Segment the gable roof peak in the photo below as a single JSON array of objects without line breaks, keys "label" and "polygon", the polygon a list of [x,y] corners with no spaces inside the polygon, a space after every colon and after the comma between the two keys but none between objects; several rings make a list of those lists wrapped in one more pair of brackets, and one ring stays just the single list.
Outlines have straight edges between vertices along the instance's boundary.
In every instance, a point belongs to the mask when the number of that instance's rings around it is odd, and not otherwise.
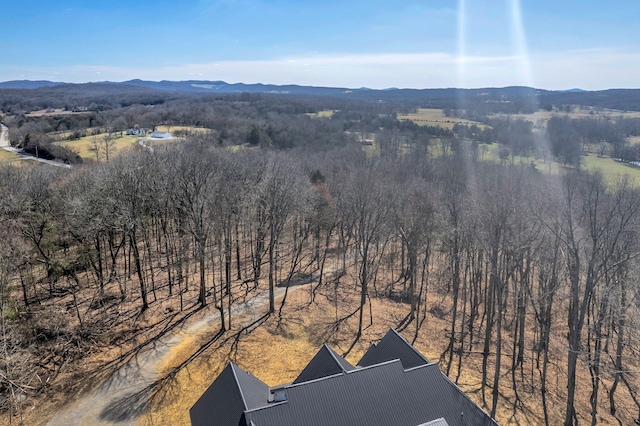
[{"label": "gable roof peak", "polygon": [[429,364],[429,360],[418,351],[402,336],[395,330],[390,328],[381,340],[376,344],[372,344],[371,346],[363,356],[357,365],[360,367],[369,366],[394,359],[399,359],[406,370],[421,365]]},{"label": "gable roof peak", "polygon": [[345,373],[354,369],[355,367],[334,351],[326,344],[324,344],[299,375],[292,383],[296,384],[313,380],[341,373]]}]

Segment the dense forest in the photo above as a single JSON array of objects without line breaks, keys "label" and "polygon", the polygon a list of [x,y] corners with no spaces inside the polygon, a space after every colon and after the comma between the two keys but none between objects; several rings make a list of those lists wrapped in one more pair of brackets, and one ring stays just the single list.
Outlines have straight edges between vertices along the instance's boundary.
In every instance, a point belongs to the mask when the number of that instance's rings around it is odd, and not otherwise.
[{"label": "dense forest", "polygon": [[[514,410],[526,410],[529,403],[541,406],[540,423],[600,423],[604,412],[622,424],[640,421],[640,381],[637,374],[640,345],[640,189],[627,177],[612,182],[580,168],[580,154],[590,145],[631,162],[640,153],[624,138],[640,135],[640,119],[552,118],[542,132],[529,121],[501,117],[503,107],[473,115],[482,126],[430,127],[396,119],[411,108],[405,105],[327,98],[256,94],[161,96],[151,90],[139,89],[144,101],[133,102],[137,94],[74,96],[76,114],[29,117],[30,109],[59,107],[60,98],[49,103],[17,93],[1,97],[12,144],[26,148],[36,143],[42,150],[55,145],[56,133],[72,138],[95,131],[117,133],[134,126],[198,126],[208,130],[149,150],[132,148],[107,161],[83,161],[70,153],[50,151],[52,156],[79,164],[71,170],[37,166],[0,165],[0,292],[2,355],[0,362],[0,406],[6,417],[18,423],[27,400],[65,389],[78,361],[113,345],[141,349],[131,339],[142,327],[140,320],[155,306],[167,306],[159,327],[187,318],[194,310],[211,309],[220,311],[220,332],[234,328],[233,308],[244,294],[268,292],[269,316],[281,316],[288,304],[274,296],[277,287],[313,276],[312,299],[325,291],[348,304],[346,313],[324,327],[327,336],[353,326],[353,347],[377,317],[371,299],[394,299],[406,313],[396,327],[416,341],[434,316],[447,322],[446,347],[438,360],[443,371],[456,383],[474,358],[481,362],[480,402],[493,417],[501,404],[511,404]],[[559,174],[545,173],[527,162],[483,160],[478,143],[495,143],[504,148],[504,160],[519,154],[555,158],[566,166]],[[378,150],[365,150],[360,142],[374,133]],[[566,402],[562,408],[550,403],[550,393]],[[322,109],[335,111],[328,117],[310,117]],[[358,297],[341,299],[338,295],[353,293]],[[472,112],[456,105],[460,115]],[[504,399],[505,388],[514,396]]]}]

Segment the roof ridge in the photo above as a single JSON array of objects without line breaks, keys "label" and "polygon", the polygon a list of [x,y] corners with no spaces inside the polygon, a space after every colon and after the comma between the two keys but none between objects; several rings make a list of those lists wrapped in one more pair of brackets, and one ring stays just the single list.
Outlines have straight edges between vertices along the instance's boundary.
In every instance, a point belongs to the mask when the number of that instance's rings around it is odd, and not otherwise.
[{"label": "roof ridge", "polygon": [[[417,354],[426,362],[429,363],[429,360],[419,351],[406,339],[396,330],[392,328],[388,329],[396,335],[401,339]],[[389,333],[388,331],[387,334]]]},{"label": "roof ridge", "polygon": [[350,370],[345,369],[342,363],[338,357],[339,357],[350,365],[351,365],[346,359],[338,354],[330,347],[325,343],[324,345],[323,343],[323,347],[326,347],[329,351],[330,354],[334,360],[339,366],[342,371],[344,372],[348,372]]},{"label": "roof ridge", "polygon": [[241,386],[235,369],[237,368],[241,370],[239,366],[238,366],[232,362],[229,362],[229,365],[233,374],[234,379],[240,395],[241,396],[245,411],[249,408],[247,403]]},{"label": "roof ridge", "polygon": [[402,364],[400,358],[396,358],[391,360],[385,361],[367,366],[362,366],[355,369],[347,372],[347,374],[349,374],[360,371],[371,369],[377,367],[382,366],[393,363],[400,363],[400,365],[403,371],[404,371],[404,367],[402,367]]},{"label": "roof ridge", "polygon": [[273,387],[270,389],[281,388],[288,389],[311,383],[313,383],[332,378],[341,377],[346,374],[352,374],[354,373],[372,369],[374,368],[389,365],[387,364],[399,363],[402,370],[405,371],[399,359],[394,359],[387,361],[383,362],[369,366],[356,368],[350,371],[345,371],[342,373],[338,373],[323,377],[318,378],[303,382],[286,384]]}]

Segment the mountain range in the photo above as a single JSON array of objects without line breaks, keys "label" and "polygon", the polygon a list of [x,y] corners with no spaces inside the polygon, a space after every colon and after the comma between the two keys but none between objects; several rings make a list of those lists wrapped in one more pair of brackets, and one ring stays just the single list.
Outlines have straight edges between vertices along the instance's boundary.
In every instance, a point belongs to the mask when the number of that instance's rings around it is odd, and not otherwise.
[{"label": "mountain range", "polygon": [[7,94],[5,89],[71,93],[172,93],[176,94],[201,93],[223,94],[242,93],[263,93],[268,94],[320,96],[376,102],[390,102],[423,105],[447,103],[461,99],[474,102],[530,102],[533,97],[538,105],[550,104],[557,105],[584,105],[611,109],[640,111],[640,89],[613,89],[598,91],[587,91],[575,88],[555,91],[519,86],[496,88],[463,89],[453,88],[426,89],[394,88],[383,89],[331,87],[292,85],[229,83],[222,81],[192,80],[182,81],[151,81],[135,79],[121,82],[63,83],[63,82],[19,80],[0,82],[0,91]]}]

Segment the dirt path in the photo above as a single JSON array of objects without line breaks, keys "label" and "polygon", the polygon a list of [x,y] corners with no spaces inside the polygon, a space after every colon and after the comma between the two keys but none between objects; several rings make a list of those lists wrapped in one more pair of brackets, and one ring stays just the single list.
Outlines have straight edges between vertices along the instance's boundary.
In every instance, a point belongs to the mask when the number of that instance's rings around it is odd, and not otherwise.
[{"label": "dirt path", "polygon": [[[185,325],[179,330],[158,340],[153,347],[141,353],[118,370],[107,380],[66,407],[54,417],[45,424],[49,426],[92,425],[135,425],[139,416],[142,412],[127,397],[142,391],[161,377],[161,370],[172,355],[172,349],[178,346],[188,337],[212,332],[218,328],[220,320],[219,311],[213,311],[201,319],[191,324]],[[252,312],[257,317],[262,314],[261,308],[265,307],[268,301],[268,292],[264,292],[232,308],[233,315],[237,315]],[[278,287],[275,291],[276,298],[284,295],[285,288]],[[307,284],[288,288],[290,292],[306,286]]]}]

